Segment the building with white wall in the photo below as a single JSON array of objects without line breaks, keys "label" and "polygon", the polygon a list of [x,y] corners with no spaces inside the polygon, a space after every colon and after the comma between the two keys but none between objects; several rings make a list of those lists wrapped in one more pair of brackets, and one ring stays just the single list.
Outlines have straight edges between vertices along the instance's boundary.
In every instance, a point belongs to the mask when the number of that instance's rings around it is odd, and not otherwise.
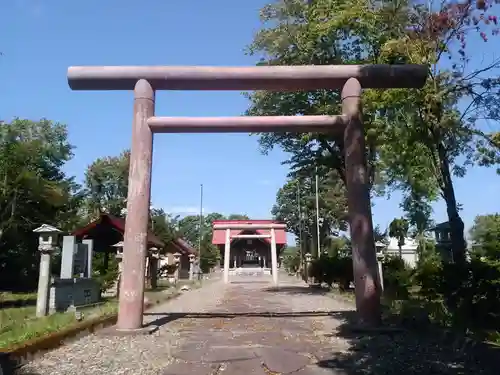
[{"label": "building with white wall", "polygon": [[[404,244],[401,249],[401,256],[405,263],[409,266],[413,268],[416,266],[418,259],[418,243],[415,239],[411,238],[405,238]],[[398,238],[388,237],[386,243],[376,242],[377,252],[381,252],[388,255],[393,256],[400,257],[400,250],[398,244]]]}]

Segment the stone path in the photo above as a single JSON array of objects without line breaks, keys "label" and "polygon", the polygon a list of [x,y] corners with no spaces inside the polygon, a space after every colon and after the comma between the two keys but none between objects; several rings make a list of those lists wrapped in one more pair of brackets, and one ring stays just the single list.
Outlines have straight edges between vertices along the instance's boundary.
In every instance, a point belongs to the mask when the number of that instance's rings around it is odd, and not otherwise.
[{"label": "stone path", "polygon": [[269,374],[275,375],[294,374],[298,375],[371,374],[497,374],[447,348],[441,348],[437,342],[408,334],[396,336],[382,335],[355,337],[340,333],[345,322],[353,316],[352,307],[348,302],[325,296],[306,287],[296,279],[282,277],[278,291],[271,287],[269,276],[233,277],[231,285],[226,286],[220,281],[212,281],[202,288],[188,292],[146,314],[145,321],[159,328],[150,336],[121,337],[87,336],[44,355],[24,367],[21,373],[34,375],[111,374],[217,375]]}]

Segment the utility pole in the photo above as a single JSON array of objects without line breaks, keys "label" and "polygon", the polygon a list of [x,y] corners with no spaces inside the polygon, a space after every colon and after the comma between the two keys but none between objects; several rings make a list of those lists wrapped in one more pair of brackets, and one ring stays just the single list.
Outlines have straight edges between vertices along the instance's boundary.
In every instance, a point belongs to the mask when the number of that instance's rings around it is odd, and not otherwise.
[{"label": "utility pole", "polygon": [[203,230],[203,184],[200,184],[200,214],[199,227],[199,231],[198,246],[199,254],[198,252],[199,261],[201,261],[201,249]]},{"label": "utility pole", "polygon": [[317,240],[317,248],[318,258],[321,257],[320,235],[319,212],[319,186],[318,188],[319,182],[318,169],[316,165],[315,184],[315,188],[316,208],[316,220]]},{"label": "utility pole", "polygon": [[299,245],[300,263],[302,267],[303,260],[302,241],[302,214],[301,210],[300,193],[300,182],[301,181],[297,180],[297,202],[298,208],[299,228]]}]

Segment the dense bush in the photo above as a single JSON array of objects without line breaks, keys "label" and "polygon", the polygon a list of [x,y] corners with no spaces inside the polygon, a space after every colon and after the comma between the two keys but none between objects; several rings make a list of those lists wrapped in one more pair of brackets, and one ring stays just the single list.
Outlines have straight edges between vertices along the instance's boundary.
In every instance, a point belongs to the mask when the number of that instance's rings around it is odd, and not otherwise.
[{"label": "dense bush", "polygon": [[283,259],[283,265],[286,270],[290,273],[294,273],[298,271],[300,266],[300,256],[298,252],[297,252],[290,254],[286,255]]},{"label": "dense bush", "polygon": [[325,255],[312,261],[309,275],[315,279],[318,283],[325,283],[331,287],[335,283],[339,284],[340,289],[345,290],[349,288],[349,284],[353,281],[353,269],[351,257],[341,256],[337,255],[329,256]]},{"label": "dense bush", "polygon": [[99,283],[100,287],[101,293],[113,287],[117,280],[119,272],[118,267],[118,262],[114,256],[110,256],[103,253],[99,253],[95,252],[93,260],[93,278]]},{"label": "dense bush", "polygon": [[443,323],[464,329],[479,330],[500,330],[499,320],[500,316],[500,262],[496,260],[489,260],[474,257],[471,261],[464,264],[445,263],[437,267],[419,270],[417,281],[421,286],[419,294],[427,301],[441,301],[449,314],[449,320]]},{"label": "dense bush", "polygon": [[384,288],[386,295],[396,299],[407,299],[412,285],[412,271],[404,261],[399,257],[386,257],[383,261],[383,274]]},{"label": "dense bush", "polygon": [[471,260],[465,263],[459,263],[437,262],[435,258],[419,262],[415,270],[410,270],[397,258],[384,261],[385,298],[403,300],[402,313],[413,314],[411,307],[419,306],[425,310],[431,320],[440,324],[457,328],[465,332],[472,332],[484,334],[492,334],[500,329],[500,261],[486,257],[473,255]]}]

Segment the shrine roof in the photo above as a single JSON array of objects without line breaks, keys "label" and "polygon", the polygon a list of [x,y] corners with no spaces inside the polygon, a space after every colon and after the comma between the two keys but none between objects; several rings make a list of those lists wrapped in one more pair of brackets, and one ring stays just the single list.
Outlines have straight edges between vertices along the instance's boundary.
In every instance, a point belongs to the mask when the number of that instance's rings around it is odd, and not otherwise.
[{"label": "shrine roof", "polygon": [[181,238],[177,238],[172,242],[175,247],[182,253],[193,254],[197,254],[197,250],[187,241]]},{"label": "shrine roof", "polygon": [[281,221],[273,220],[253,220],[247,219],[249,220],[215,220],[214,219],[213,224],[272,224],[277,223],[275,224],[281,223],[279,224],[283,223]]},{"label": "shrine roof", "polygon": [[[260,229],[258,224],[284,224],[283,222],[275,220],[214,220],[212,225],[221,224],[251,224],[255,225],[255,228],[240,230],[242,229],[231,229],[230,233],[232,237],[239,234],[252,232],[256,234],[269,234],[271,230],[267,229]],[[225,229],[213,229],[212,244],[220,245],[225,243]],[[286,233],[284,229],[275,229],[276,237],[276,244],[286,244]],[[270,244],[270,238],[263,238],[262,240]],[[233,241],[237,239],[232,239]]]},{"label": "shrine roof", "polygon": [[[91,233],[100,227],[108,225],[123,235],[125,228],[125,219],[110,214],[106,214],[102,213],[99,218],[95,220],[83,227],[75,230],[72,234],[77,237],[82,237],[87,235],[91,235]],[[154,247],[164,248],[164,243],[159,239],[149,230],[147,238],[149,247]]]}]

